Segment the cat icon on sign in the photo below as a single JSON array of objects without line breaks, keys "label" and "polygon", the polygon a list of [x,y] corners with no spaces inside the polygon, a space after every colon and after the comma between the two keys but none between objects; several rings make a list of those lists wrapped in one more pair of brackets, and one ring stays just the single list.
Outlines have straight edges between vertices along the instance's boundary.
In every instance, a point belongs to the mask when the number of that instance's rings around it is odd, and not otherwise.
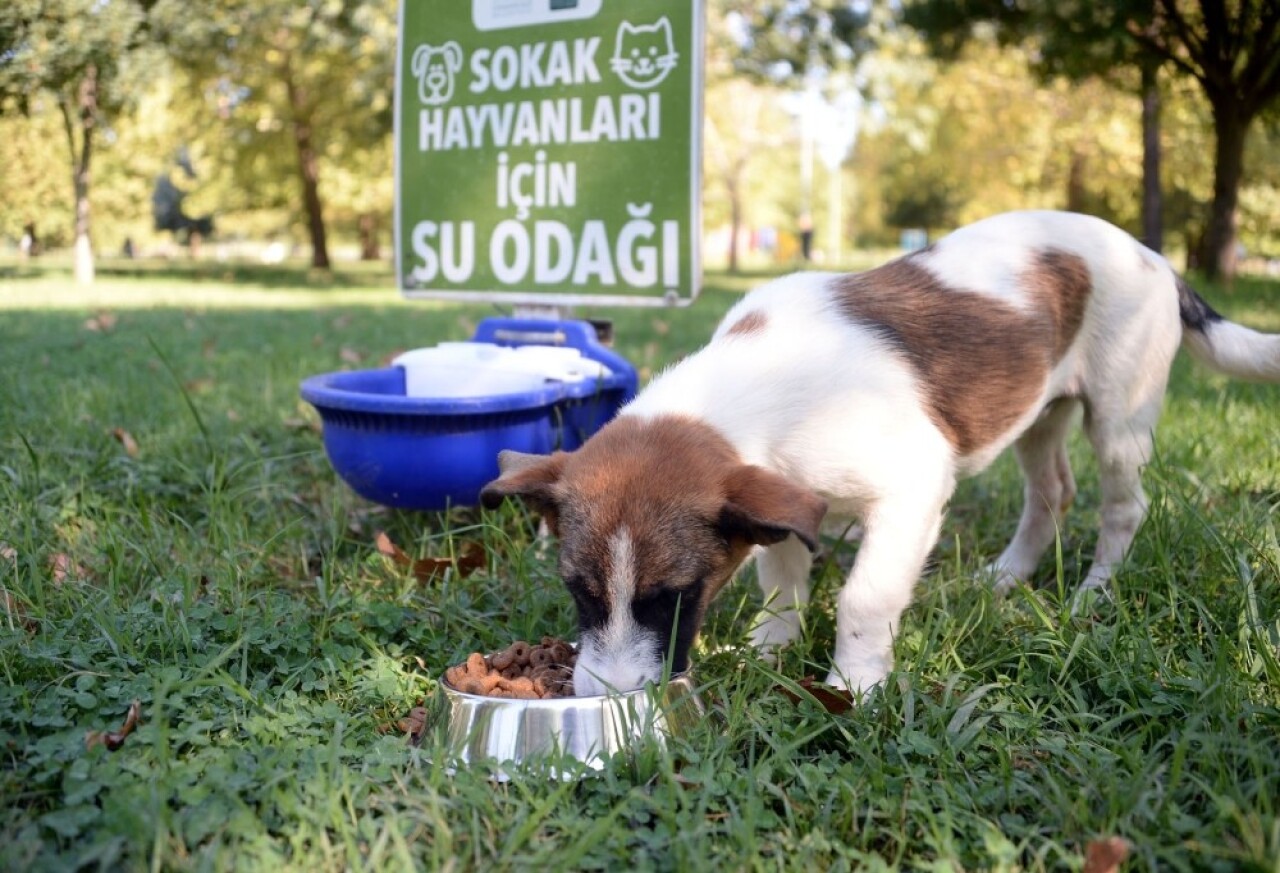
[{"label": "cat icon on sign", "polygon": [[440,105],[449,101],[453,95],[455,75],[461,70],[463,57],[461,48],[456,42],[450,41],[440,46],[425,44],[418,45],[412,59],[411,66],[412,74],[418,78],[420,101],[425,105]]},{"label": "cat icon on sign", "polygon": [[635,25],[627,21],[622,22],[617,32],[615,50],[610,62],[612,70],[629,86],[640,89],[650,89],[660,84],[677,64],[679,56],[674,48],[671,25],[665,16],[650,25]]}]

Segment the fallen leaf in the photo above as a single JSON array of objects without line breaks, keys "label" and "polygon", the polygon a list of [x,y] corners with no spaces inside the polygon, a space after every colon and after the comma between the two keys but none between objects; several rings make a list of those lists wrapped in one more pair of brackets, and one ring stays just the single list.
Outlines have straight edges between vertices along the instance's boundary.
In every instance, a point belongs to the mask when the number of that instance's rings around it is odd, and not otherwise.
[{"label": "fallen leaf", "polygon": [[[842,714],[853,708],[853,695],[846,690],[837,689],[818,682],[811,676],[800,679],[799,687],[828,712],[832,714]],[[803,696],[798,694],[786,686],[778,685],[778,690],[794,703],[799,703]]]},{"label": "fallen leaf", "polygon": [[92,332],[106,333],[113,330],[119,318],[114,313],[108,312],[101,312],[89,319],[84,324],[84,328]]},{"label": "fallen leaf", "polygon": [[701,782],[685,776],[678,771],[673,774],[673,781],[680,787],[687,790],[700,790],[703,786]]},{"label": "fallen leaf", "polygon": [[8,544],[9,543],[0,542],[0,558],[10,561],[16,564],[18,554],[15,548]]},{"label": "fallen leaf", "polygon": [[0,610],[3,614],[3,624],[11,628],[20,626],[26,630],[33,632],[38,629],[38,623],[28,615],[24,606],[17,598],[4,587],[0,585]]},{"label": "fallen leaf", "polygon": [[322,433],[322,425],[317,419],[305,417],[289,417],[282,422],[287,430],[309,430],[315,433]]},{"label": "fallen leaf", "polygon": [[1083,873],[1116,873],[1121,865],[1127,858],[1130,850],[1128,842],[1121,837],[1113,836],[1106,839],[1091,841],[1087,845]]},{"label": "fallen leaf", "polygon": [[391,559],[397,566],[408,568],[420,582],[431,582],[441,577],[448,570],[453,568],[460,577],[465,577],[487,564],[486,552],[479,543],[473,542],[467,543],[457,557],[440,557],[412,558],[396,545],[384,531],[379,531],[375,538],[376,547],[379,553]]},{"label": "fallen leaf", "polygon": [[49,562],[52,580],[55,585],[60,585],[69,579],[81,579],[86,578],[88,574],[86,568],[72,560],[68,554],[59,552],[52,555]]},{"label": "fallen leaf", "polygon": [[130,457],[136,458],[139,453],[139,448],[137,443],[133,436],[127,431],[118,427],[112,429],[110,433],[122,446],[126,454]]},{"label": "fallen leaf", "polygon": [[380,365],[384,368],[391,367],[395,359],[397,358],[407,350],[403,348],[397,348],[383,355],[379,360]]},{"label": "fallen leaf", "polygon": [[411,735],[417,735],[421,734],[426,725],[427,715],[427,710],[423,707],[419,706],[412,709],[409,714],[397,722],[397,728],[403,733]]},{"label": "fallen leaf", "polygon": [[131,704],[124,723],[118,731],[90,731],[86,733],[85,738],[86,751],[103,744],[109,751],[115,751],[121,747],[126,739],[134,730],[139,720],[140,714],[140,703],[139,699],[134,699]]},{"label": "fallen leaf", "polygon": [[362,362],[364,355],[356,350],[346,346],[342,346],[339,352],[339,357],[343,362],[354,365]]},{"label": "fallen leaf", "polygon": [[190,394],[202,394],[206,393],[214,388],[216,384],[214,379],[207,377],[202,377],[185,382],[184,387]]}]

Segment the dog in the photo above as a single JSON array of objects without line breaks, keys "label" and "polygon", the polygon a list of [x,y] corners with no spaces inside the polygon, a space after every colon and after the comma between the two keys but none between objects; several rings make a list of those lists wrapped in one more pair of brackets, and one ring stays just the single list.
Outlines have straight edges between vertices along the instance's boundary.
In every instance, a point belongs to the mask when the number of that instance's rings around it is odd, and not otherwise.
[{"label": "dog", "polygon": [[661,374],[576,452],[537,456],[504,452],[499,477],[482,489],[482,504],[491,508],[514,496],[541,514],[560,543],[559,570],[578,609],[581,646],[573,681],[579,695],[634,689],[661,677],[667,656],[673,671],[683,670],[708,604],[754,550],[766,606],[751,628],[751,643],[771,653],[798,636],[812,559],[824,516],[858,518],[866,529],[853,569],[838,595],[836,641],[827,684],[859,694],[879,685],[892,667],[892,644],[958,478],[977,474],[1011,445],[1025,478],[1024,508],[1013,540],[989,569],[1001,592],[1031,576],[1076,491],[1064,442],[1078,407],[1100,468],[1101,522],[1095,557],[1080,590],[1104,587],[1133,540],[1147,508],[1139,473],[1149,458],[1171,364],[1180,345],[1203,364],[1233,377],[1280,382],[1280,336],[1259,333],[1222,318],[1158,255],[1104,220],[1068,212],[1032,211],[999,215],[960,229],[928,247],[862,274],[798,273],[754,289],[729,311],[707,346]]}]

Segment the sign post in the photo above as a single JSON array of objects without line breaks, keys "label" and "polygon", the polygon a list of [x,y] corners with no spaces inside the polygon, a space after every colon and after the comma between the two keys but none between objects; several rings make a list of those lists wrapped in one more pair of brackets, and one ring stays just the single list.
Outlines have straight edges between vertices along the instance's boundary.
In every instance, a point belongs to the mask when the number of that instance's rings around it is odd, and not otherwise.
[{"label": "sign post", "polygon": [[407,297],[500,302],[545,307],[584,305],[677,306],[690,304],[699,290],[701,122],[703,0],[402,0],[396,99],[396,269],[400,291]]}]

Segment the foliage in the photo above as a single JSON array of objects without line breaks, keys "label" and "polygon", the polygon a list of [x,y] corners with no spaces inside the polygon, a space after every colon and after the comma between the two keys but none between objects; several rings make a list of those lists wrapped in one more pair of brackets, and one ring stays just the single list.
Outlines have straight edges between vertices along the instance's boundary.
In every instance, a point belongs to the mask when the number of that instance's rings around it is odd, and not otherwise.
[{"label": "foliage", "polygon": [[978,25],[993,26],[1006,42],[1036,37],[1043,71],[1081,77],[1132,64],[1162,63],[1199,84],[1212,110],[1215,133],[1214,187],[1203,254],[1209,275],[1234,274],[1237,211],[1247,135],[1255,118],[1280,98],[1280,5],[1270,0],[1241,0],[1228,4],[1206,0],[1126,0],[1114,3],[1058,2],[1005,3],[1001,0],[918,0],[906,8],[905,20],[928,34],[935,49],[952,55]]},{"label": "foliage", "polygon": [[158,61],[147,25],[147,7],[151,0],[121,0],[105,3],[94,0],[13,0],[0,8],[0,113],[16,110],[26,114],[40,94],[51,94],[62,116],[74,194],[77,280],[85,284],[93,281],[93,262],[91,245],[90,196],[92,157],[98,132],[133,104]]},{"label": "foliage", "polygon": [[[398,301],[384,273],[336,271],[320,288],[300,270],[104,262],[97,295],[69,288],[66,275],[0,265],[0,365],[23,378],[0,380],[0,677],[0,867],[7,869],[796,869],[1079,870],[1088,841],[1115,834],[1133,844],[1132,870],[1272,870],[1280,856],[1274,762],[1280,757],[1280,553],[1275,528],[1280,486],[1278,389],[1227,382],[1179,360],[1148,481],[1153,507],[1110,603],[1074,619],[1063,603],[1092,551],[1098,483],[1083,439],[1071,445],[1082,493],[1033,589],[996,601],[972,575],[1011,532],[1022,491],[1008,459],[957,493],[935,561],[896,643],[900,668],[871,704],[842,717],[783,697],[776,685],[826,669],[836,589],[857,545],[827,539],[805,636],[776,671],[736,651],[757,601],[749,578],[722,593],[696,664],[708,718],[666,749],[644,747],[598,778],[562,784],[535,770],[502,787],[475,770],[448,775],[433,736],[416,749],[392,728],[462,653],[544,633],[573,634],[572,608],[531,519],[521,512],[418,514],[381,510],[357,499],[333,476],[295,391],[300,377],[361,362],[367,367],[395,349],[464,337],[486,309]],[[697,306],[677,313],[613,312],[620,352],[650,371],[700,344],[746,283],[714,277]],[[376,553],[378,529],[416,555],[445,554],[477,539],[491,554],[488,573],[426,586]],[[1233,295],[1202,289],[1227,314],[1277,332],[1276,283],[1239,279]],[[141,700],[141,722],[117,752],[85,747],[85,732],[119,727],[132,700]]]},{"label": "foliage", "polygon": [[307,226],[315,266],[328,266],[325,200],[320,180],[335,174],[344,176],[334,188],[340,210],[390,214],[389,185],[350,184],[349,177],[389,176],[388,150],[396,25],[393,5],[383,0],[313,0],[301,4],[290,0],[187,3],[183,0],[160,0],[154,12],[166,42],[194,76],[205,112],[216,121],[221,159],[232,168],[238,185],[261,205],[302,206],[295,216]]}]

